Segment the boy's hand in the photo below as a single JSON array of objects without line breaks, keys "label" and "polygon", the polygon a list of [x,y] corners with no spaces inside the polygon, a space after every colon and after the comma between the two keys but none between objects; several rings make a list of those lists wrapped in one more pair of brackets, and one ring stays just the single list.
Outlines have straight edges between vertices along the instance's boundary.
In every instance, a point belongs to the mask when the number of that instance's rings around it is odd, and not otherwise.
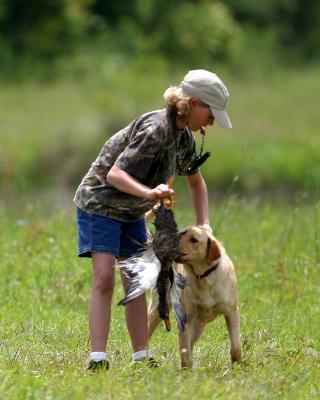
[{"label": "boy's hand", "polygon": [[165,198],[169,198],[175,194],[174,190],[169,188],[168,185],[164,184],[161,184],[159,185],[153,189],[148,190],[148,194],[147,198],[151,200],[160,200]]},{"label": "boy's hand", "polygon": [[213,231],[210,225],[208,224],[200,224],[202,225],[198,225],[207,231],[208,233],[212,235],[213,233]]}]

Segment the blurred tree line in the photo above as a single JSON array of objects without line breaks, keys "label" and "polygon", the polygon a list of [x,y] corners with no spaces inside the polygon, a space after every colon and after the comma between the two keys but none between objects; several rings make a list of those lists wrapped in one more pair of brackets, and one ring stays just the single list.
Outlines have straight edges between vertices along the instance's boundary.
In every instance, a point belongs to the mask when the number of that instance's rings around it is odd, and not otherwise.
[{"label": "blurred tree line", "polygon": [[227,0],[223,1],[207,0],[135,0],[127,1],[93,0],[0,0],[0,68],[10,71],[19,66],[19,60],[39,61],[47,63],[61,56],[71,54],[86,45],[90,47],[102,42],[105,52],[119,52],[126,55],[139,54],[162,56],[173,62],[185,63],[195,59],[201,64],[211,60],[231,62],[244,52],[251,38],[265,36],[272,45],[274,51],[281,50],[279,54],[285,55],[293,52],[299,59],[305,61],[314,60],[320,58],[320,47],[317,42],[320,35],[320,2],[316,0],[259,0],[258,2],[249,0]]}]

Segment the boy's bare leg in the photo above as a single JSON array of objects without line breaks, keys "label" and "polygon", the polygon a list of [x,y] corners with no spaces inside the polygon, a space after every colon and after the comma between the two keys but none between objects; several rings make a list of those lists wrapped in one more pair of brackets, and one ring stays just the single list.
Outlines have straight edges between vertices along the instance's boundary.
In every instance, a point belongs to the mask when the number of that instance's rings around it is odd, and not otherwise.
[{"label": "boy's bare leg", "polygon": [[92,252],[93,272],[91,298],[89,308],[89,325],[91,348],[91,352],[105,352],[109,333],[111,312],[111,303],[114,287],[114,271],[115,257],[111,255],[103,253],[96,253]]},{"label": "boy's bare leg", "polygon": [[[125,306],[125,311],[127,326],[128,331],[130,336],[133,352],[136,352],[142,350],[147,349],[148,337],[148,322],[147,307],[146,298],[145,294],[133,300]],[[127,278],[121,273],[122,282],[124,289],[127,287]]]}]

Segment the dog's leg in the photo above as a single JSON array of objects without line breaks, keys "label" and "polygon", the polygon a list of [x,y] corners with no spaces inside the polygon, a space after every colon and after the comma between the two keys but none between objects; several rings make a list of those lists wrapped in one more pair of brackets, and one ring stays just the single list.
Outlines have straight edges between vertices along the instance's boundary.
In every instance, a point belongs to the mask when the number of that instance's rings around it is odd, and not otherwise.
[{"label": "dog's leg", "polygon": [[148,336],[149,340],[157,327],[161,321],[158,310],[158,295],[156,290],[152,288],[151,294],[151,298],[148,309]]},{"label": "dog's leg", "polygon": [[149,314],[148,315],[148,339],[150,340],[155,330],[161,321],[161,319],[159,316],[158,310],[156,309],[155,309]]},{"label": "dog's leg", "polygon": [[239,311],[237,310],[233,310],[227,315],[225,315],[225,319],[229,335],[231,346],[230,354],[231,356],[231,361],[234,362],[239,361],[241,357],[241,353],[240,332],[240,320]]},{"label": "dog's leg", "polygon": [[195,320],[193,324],[190,328],[190,346],[191,356],[193,359],[193,351],[194,345],[201,335],[204,329],[205,325],[206,324],[196,321]]},{"label": "dog's leg", "polygon": [[181,369],[185,369],[193,367],[192,366],[192,361],[190,351],[189,330],[189,326],[188,322],[187,322],[183,331],[179,331],[179,347],[180,355]]},{"label": "dog's leg", "polygon": [[193,358],[193,348],[195,343],[201,335],[204,329],[205,324],[201,323],[196,319],[192,319],[186,323],[185,328],[183,332],[179,332],[179,343],[180,347],[181,367],[183,369],[188,368],[192,368]]}]

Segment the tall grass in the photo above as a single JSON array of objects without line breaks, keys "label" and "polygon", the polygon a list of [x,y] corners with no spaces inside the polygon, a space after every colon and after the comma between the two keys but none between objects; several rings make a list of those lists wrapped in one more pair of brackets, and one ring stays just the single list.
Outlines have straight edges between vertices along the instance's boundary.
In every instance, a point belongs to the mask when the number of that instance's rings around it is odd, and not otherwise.
[{"label": "tall grass", "polygon": [[[76,258],[76,232],[73,214],[63,208],[50,211],[31,202],[15,208],[0,208],[1,238],[0,242],[1,262],[0,300],[1,304],[0,369],[0,397],[4,399],[65,399],[69,398],[82,399],[182,399],[187,397],[194,399],[317,399],[320,388],[318,377],[320,364],[319,303],[319,204],[289,206],[255,201],[248,202],[231,197],[220,205],[211,204],[210,209],[212,223],[236,265],[239,285],[243,354],[243,362],[231,368],[229,360],[229,343],[223,319],[219,319],[207,327],[195,350],[195,365],[193,371],[180,373],[176,329],[169,334],[162,328],[157,331],[151,342],[152,352],[162,365],[158,370],[134,369],[130,363],[131,352],[122,309],[115,304],[123,295],[118,276],[114,299],[112,323],[108,351],[111,367],[108,373],[89,377],[84,371],[88,355],[87,306],[89,296],[91,269],[90,262]],[[176,212],[180,228],[193,222],[193,212],[178,198]]]},{"label": "tall grass", "polygon": [[[106,139],[140,113],[163,106],[162,94],[169,85],[179,83],[186,71],[169,69],[162,60],[154,60],[146,65],[143,60],[134,60],[129,65],[120,57],[96,59],[90,62],[85,73],[81,73],[78,78],[62,78],[49,83],[24,82],[18,85],[1,83],[0,98],[1,117],[0,132],[0,189],[2,194],[27,192],[41,188],[74,188],[88,168]],[[229,109],[234,128],[231,132],[216,127],[207,129],[206,147],[212,149],[213,155],[203,167],[204,174],[215,190],[225,192],[234,178],[238,176],[236,187],[243,192],[276,191],[293,195],[314,197],[319,191],[319,116],[317,102],[320,85],[318,70],[310,67],[299,70],[283,70],[279,69],[264,71],[262,75],[231,71],[216,65],[204,66],[216,71],[226,83],[231,93]],[[200,67],[195,64],[189,68]]]}]

